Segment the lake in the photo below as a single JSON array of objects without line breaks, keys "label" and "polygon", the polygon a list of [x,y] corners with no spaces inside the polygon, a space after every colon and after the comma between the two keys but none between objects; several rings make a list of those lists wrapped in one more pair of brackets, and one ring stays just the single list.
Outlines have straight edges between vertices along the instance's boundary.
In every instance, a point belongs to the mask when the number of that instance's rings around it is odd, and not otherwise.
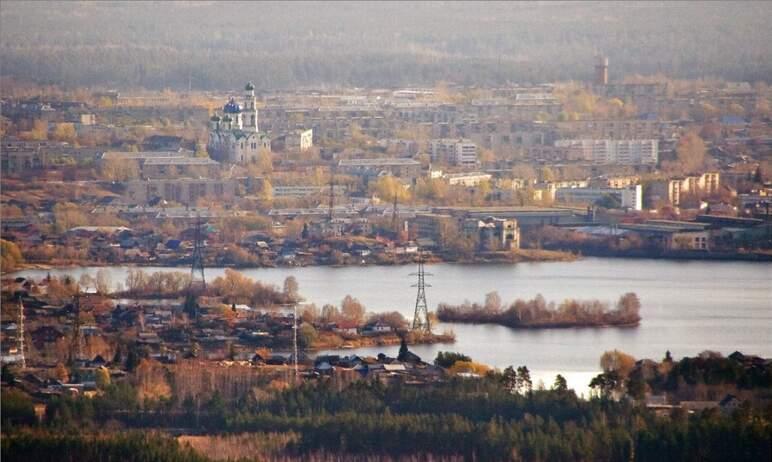
[{"label": "lake", "polygon": [[[707,350],[729,354],[736,350],[772,358],[772,263],[585,258],[574,262],[550,262],[492,265],[428,264],[427,299],[432,311],[441,302],[460,303],[466,300],[482,302],[487,292],[498,291],[504,303],[541,294],[549,301],[559,302],[566,298],[597,299],[614,304],[621,294],[632,291],[637,293],[642,302],[640,326],[633,328],[594,328],[518,330],[492,325],[438,324],[437,330],[452,329],[456,335],[455,345],[419,345],[410,349],[429,362],[441,350],[461,351],[477,361],[496,367],[527,365],[535,379],[550,385],[556,373],[563,373],[574,388],[584,391],[590,379],[599,369],[599,358],[604,351],[617,348],[639,358],[661,359],[667,349],[677,358]],[[242,274],[280,287],[286,277],[292,275],[298,280],[301,294],[319,307],[326,303],[338,304],[349,293],[364,303],[369,311],[399,311],[410,319],[415,305],[414,275],[415,266],[369,266],[364,267],[322,267],[241,269]],[[77,279],[84,272],[95,274],[98,268],[64,268],[49,271],[53,275],[69,274]],[[396,354],[397,346],[356,350],[360,354]],[[129,266],[109,267],[113,282],[125,280]],[[225,268],[206,268],[207,281],[223,274]],[[49,270],[27,270],[17,274],[43,278]],[[182,268],[144,267],[145,271],[189,271]]]}]

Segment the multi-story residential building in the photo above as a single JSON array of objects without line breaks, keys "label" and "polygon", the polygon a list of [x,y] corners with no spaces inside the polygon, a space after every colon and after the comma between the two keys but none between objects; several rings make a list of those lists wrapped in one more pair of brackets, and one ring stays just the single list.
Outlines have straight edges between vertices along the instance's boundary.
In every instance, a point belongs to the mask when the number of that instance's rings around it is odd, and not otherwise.
[{"label": "multi-story residential building", "polygon": [[303,152],[313,147],[313,129],[298,129],[296,130],[292,130],[277,137],[271,141],[271,147],[273,151],[284,151],[286,150]]},{"label": "multi-story residential building", "polygon": [[542,200],[554,201],[556,198],[556,193],[559,189],[578,188],[586,188],[590,185],[588,180],[564,180],[562,181],[555,181],[539,183],[535,185],[535,190],[542,190]]},{"label": "multi-story residential building", "polygon": [[3,174],[21,174],[30,171],[45,168],[48,164],[47,156],[45,151],[38,149],[22,150],[24,149],[12,150],[2,149],[0,153],[0,169]]},{"label": "multi-story residential building", "polygon": [[600,185],[604,185],[610,188],[622,188],[634,185],[640,183],[640,177],[634,175],[632,176],[624,176],[612,177],[600,178],[596,181],[592,182]]},{"label": "multi-story residential building", "polygon": [[162,157],[145,159],[141,165],[141,172],[144,178],[150,178],[203,177],[208,178],[214,177],[218,172],[220,167],[219,163],[207,157]]},{"label": "multi-story residential building", "polygon": [[610,196],[616,199],[620,204],[621,208],[636,210],[642,210],[642,189],[641,185],[635,185],[622,188],[592,188],[588,187],[570,188],[560,188],[555,191],[555,201],[567,204],[594,204],[605,197]]},{"label": "multi-story residential building", "polygon": [[658,140],[653,139],[641,140],[582,139],[560,140],[555,142],[555,146],[569,149],[569,157],[590,162],[601,165],[656,165],[658,161]]},{"label": "multi-story residential building", "polygon": [[654,182],[650,184],[648,193],[649,201],[654,204],[664,201],[676,207],[681,205],[683,196],[687,194],[700,194],[709,195],[718,192],[720,185],[720,173],[716,172],[707,172],[700,175],[689,176]]},{"label": "multi-story residential building", "polygon": [[419,149],[419,144],[416,140],[400,139],[388,139],[378,140],[378,145],[389,152],[393,152],[402,156],[412,156],[418,153]]},{"label": "multi-story residential building", "polygon": [[100,157],[100,163],[109,160],[137,161],[141,167],[146,161],[153,159],[177,159],[187,157],[192,157],[194,153],[192,151],[182,150],[180,151],[105,151]]},{"label": "multi-story residential building", "polygon": [[185,205],[193,205],[201,198],[223,201],[231,200],[235,197],[236,187],[236,180],[231,180],[177,178],[179,179],[163,179],[135,180],[127,182],[124,198],[128,204],[146,205],[153,199],[159,199],[169,202],[173,202]]},{"label": "multi-story residential building", "polygon": [[387,173],[407,180],[415,180],[421,173],[421,166],[420,162],[406,158],[377,158],[373,159],[341,159],[338,166],[342,173],[357,176],[368,177],[377,177],[383,173]]},{"label": "multi-story residential building", "polygon": [[254,86],[250,81],[245,88],[243,107],[232,98],[223,107],[223,116],[213,115],[210,121],[210,130],[207,148],[212,158],[223,162],[245,164],[257,162],[261,151],[271,151],[270,139],[266,134],[258,132],[258,117],[257,102],[254,91]]},{"label": "multi-story residential building", "polygon": [[[329,195],[330,186],[315,186],[296,185],[292,186],[273,186],[272,191],[273,198],[302,197],[320,195]],[[345,185],[333,185],[333,192],[335,196],[340,196],[345,194],[347,189]]]},{"label": "multi-story residential building", "polygon": [[559,121],[552,123],[563,139],[576,139],[583,137],[594,139],[650,139],[671,138],[677,134],[678,126],[674,123],[664,122],[656,120],[591,120]]},{"label": "multi-story residential building", "polygon": [[430,157],[433,162],[441,162],[453,165],[473,168],[478,165],[478,154],[477,145],[468,139],[435,139],[430,141]]},{"label": "multi-story residential building", "polygon": [[355,125],[364,134],[377,138],[389,136],[389,123],[383,108],[371,104],[323,106],[314,107],[306,105],[294,105],[280,104],[267,106],[261,110],[261,126],[265,129],[275,133],[279,133],[299,129],[312,129],[315,143],[323,139],[340,141],[348,139],[352,136],[352,130]]},{"label": "multi-story residential building", "polygon": [[458,185],[468,187],[474,187],[485,181],[490,181],[493,175],[481,172],[472,172],[470,173],[465,173],[447,174],[443,176],[448,182],[449,186]]}]

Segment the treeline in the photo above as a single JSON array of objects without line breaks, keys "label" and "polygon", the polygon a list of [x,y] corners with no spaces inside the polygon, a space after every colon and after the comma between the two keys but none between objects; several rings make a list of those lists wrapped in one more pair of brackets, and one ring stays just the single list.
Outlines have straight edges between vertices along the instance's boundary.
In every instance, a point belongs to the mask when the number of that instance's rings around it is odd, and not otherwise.
[{"label": "treeline", "polygon": [[[139,410],[137,403],[121,402],[112,407],[122,412],[108,412],[104,397],[99,402],[100,411],[95,412],[93,400],[82,398],[60,398],[46,424],[62,432],[93,431],[108,422],[152,428],[164,427],[202,429],[219,433],[270,432],[300,435],[284,449],[287,455],[300,458],[322,452],[342,457],[350,455],[399,457],[422,453],[437,457],[460,457],[466,460],[551,460],[564,461],[587,460],[624,461],[634,460],[693,461],[730,460],[770,460],[772,432],[768,415],[752,409],[727,415],[714,410],[688,416],[682,413],[662,418],[629,402],[600,399],[583,400],[557,383],[552,390],[531,389],[513,394],[510,381],[521,374],[492,372],[477,380],[455,379],[428,387],[386,386],[378,382],[356,382],[343,388],[332,382],[311,383],[258,397],[250,395],[230,404],[215,396],[195,409],[192,401],[184,403],[182,412],[174,411],[163,402]],[[3,458],[7,454],[15,460],[46,460],[66,454],[74,460],[95,460],[90,458],[78,458],[79,451],[104,451],[103,455],[113,454],[109,447],[86,448],[77,444],[62,445],[60,437],[41,432],[39,444],[33,445],[28,440],[3,437]]]},{"label": "treeline", "polygon": [[201,456],[190,448],[181,446],[175,439],[145,432],[134,432],[124,433],[120,432],[89,435],[43,431],[26,431],[9,435],[4,434],[2,440],[2,460],[7,461],[46,461],[57,462],[65,460],[84,462],[99,462],[111,460],[130,462],[144,462],[148,461],[165,462],[202,462],[211,460]]},{"label": "treeline", "polygon": [[[255,281],[232,269],[226,269],[225,274],[214,279],[207,285],[206,291],[201,295],[221,297],[224,303],[231,304],[250,304],[254,306],[268,306],[292,303],[300,300],[297,282],[294,277],[287,277],[282,290],[273,285]],[[114,295],[126,296],[139,298],[150,297],[155,298],[180,297],[185,295],[191,281],[190,274],[174,271],[157,271],[149,274],[141,269],[129,269],[127,274],[125,290],[121,287]]]},{"label": "treeline", "polygon": [[[611,56],[611,78],[621,80],[622,75],[663,73],[682,78],[718,76],[731,80],[768,80],[772,73],[769,44],[770,9],[764,4],[637,4],[601,3],[520,4],[432,3],[290,4],[268,4],[257,6],[224,3],[180,2],[158,4],[151,10],[129,3],[61,3],[11,2],[0,11],[0,25],[4,31],[0,54],[5,75],[46,83],[133,88],[239,89],[246,80],[254,80],[259,89],[322,84],[372,86],[431,84],[441,80],[482,85],[521,81],[533,82],[591,78],[593,57],[599,49]],[[400,21],[382,21],[390,17],[400,17]]]},{"label": "treeline", "polygon": [[675,400],[719,401],[729,393],[751,400],[767,395],[772,386],[772,365],[762,358],[754,356],[745,356],[738,352],[726,357],[717,352],[705,351],[694,357],[685,357],[680,360],[674,360],[668,351],[663,359],[659,362],[648,359],[637,361],[630,355],[616,350],[604,353],[601,359],[602,373],[592,379],[590,386],[606,396],[615,391],[621,391],[636,399],[642,399],[648,394],[664,394]]},{"label": "treeline", "polygon": [[514,328],[590,327],[613,326],[636,326],[640,320],[640,301],[635,293],[628,293],[620,297],[614,309],[610,309],[609,304],[596,300],[583,301],[568,299],[557,305],[553,302],[547,303],[541,294],[530,300],[518,299],[507,307],[503,307],[499,295],[495,292],[486,295],[486,302],[482,304],[466,302],[460,305],[439,304],[437,311],[438,319],[443,322],[474,323],[487,323],[498,324]]}]

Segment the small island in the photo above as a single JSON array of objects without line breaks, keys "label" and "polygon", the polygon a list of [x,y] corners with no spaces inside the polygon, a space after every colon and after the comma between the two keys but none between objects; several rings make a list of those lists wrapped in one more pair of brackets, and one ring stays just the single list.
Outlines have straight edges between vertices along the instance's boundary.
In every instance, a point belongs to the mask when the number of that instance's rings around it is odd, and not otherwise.
[{"label": "small island", "polygon": [[634,292],[622,295],[613,309],[606,303],[596,300],[565,300],[557,306],[555,302],[547,303],[543,296],[539,295],[530,300],[517,299],[507,307],[503,306],[500,296],[495,291],[486,295],[485,304],[471,303],[467,302],[461,305],[439,304],[437,311],[437,318],[443,322],[469,323],[480,324],[486,323],[497,324],[513,328],[559,328],[582,327],[634,327],[640,323],[640,300]]}]

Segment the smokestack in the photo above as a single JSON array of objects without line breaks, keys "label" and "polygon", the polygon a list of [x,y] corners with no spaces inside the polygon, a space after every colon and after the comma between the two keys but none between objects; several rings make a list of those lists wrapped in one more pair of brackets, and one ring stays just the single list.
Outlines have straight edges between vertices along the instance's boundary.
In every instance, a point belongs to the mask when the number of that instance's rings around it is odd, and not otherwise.
[{"label": "smokestack", "polygon": [[595,77],[594,81],[595,85],[608,85],[608,69],[609,61],[607,57],[598,55],[596,58],[595,73]]}]

